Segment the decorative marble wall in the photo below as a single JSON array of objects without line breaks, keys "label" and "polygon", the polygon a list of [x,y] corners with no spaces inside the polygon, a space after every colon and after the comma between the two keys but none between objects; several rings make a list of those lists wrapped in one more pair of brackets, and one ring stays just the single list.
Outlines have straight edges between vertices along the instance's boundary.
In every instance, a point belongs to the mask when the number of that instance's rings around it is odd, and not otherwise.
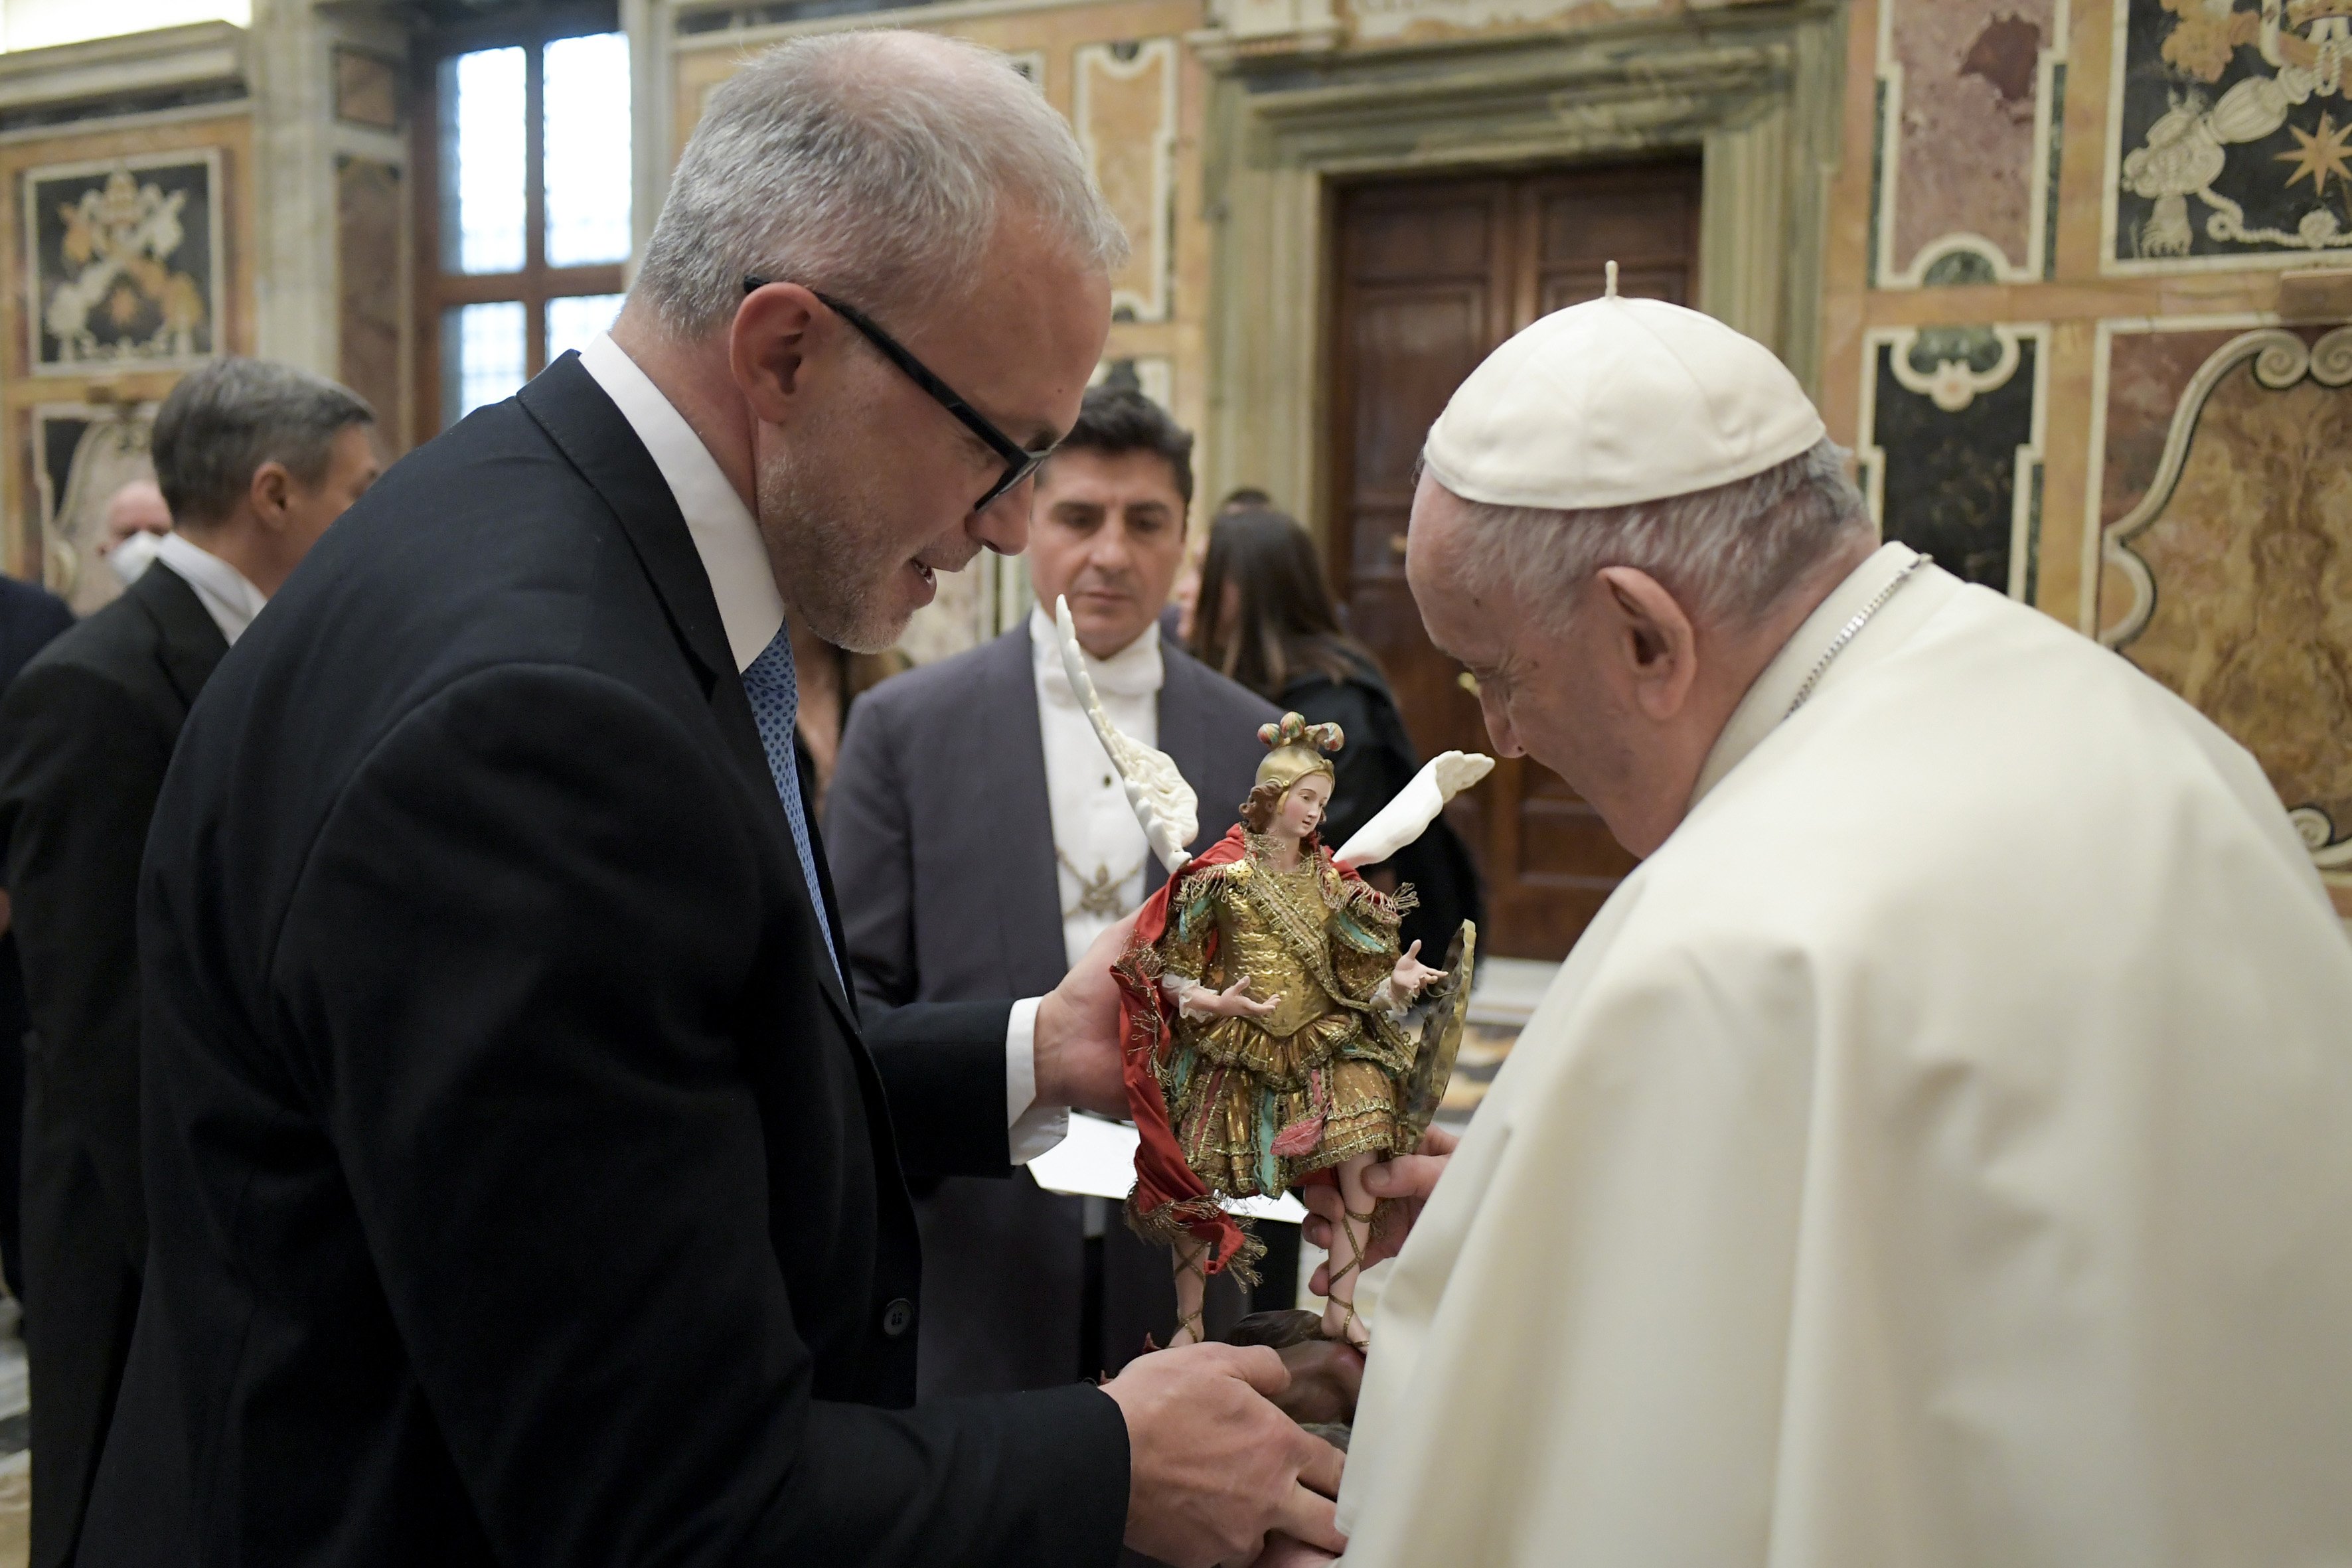
[{"label": "decorative marble wall", "polygon": [[1866,491],[1885,536],[1920,550],[1962,578],[2015,596],[2031,598],[2041,512],[2046,329],[2003,326],[1905,328],[1873,335],[1874,374],[1865,395],[1863,466]]},{"label": "decorative marble wall", "polygon": [[254,352],[250,119],[234,109],[203,116],[108,117],[0,139],[1,242],[16,261],[16,286],[0,295],[0,418],[5,418],[7,460],[0,463],[0,512],[7,521],[7,569],[47,584],[84,613],[113,597],[120,588],[94,551],[106,500],[123,481],[149,476],[145,433],[155,405],[186,367],[217,352]]},{"label": "decorative marble wall", "polygon": [[2352,262],[2352,6],[2336,0],[2115,0],[2113,82],[2108,103],[2109,143],[2119,176],[2109,185],[2103,260],[2115,272],[2309,265],[2319,257]]},{"label": "decorative marble wall", "polygon": [[[1823,404],[1833,434],[1856,442],[1888,533],[1953,540],[1995,580],[1994,543],[2007,538],[2009,591],[2111,646],[2181,694],[2256,753],[2290,807],[2347,918],[2352,907],[2352,353],[2336,321],[2299,322],[2281,315],[2284,274],[2352,264],[2352,3],[2343,0],[1853,0],[1844,159],[1833,187]],[[2007,333],[2021,354],[2010,382],[1951,408]],[[2028,30],[2039,35],[2031,100],[2019,99]],[[2018,439],[2011,483],[1998,483],[1999,456]],[[1935,107],[1919,112],[1923,77],[1932,79]]]},{"label": "decorative marble wall", "polygon": [[2068,0],[1885,0],[1878,25],[1873,279],[1879,288],[2038,279],[2054,268],[2053,208],[2059,116],[2064,95]]},{"label": "decorative marble wall", "polygon": [[407,197],[401,167],[380,160],[345,155],[337,158],[338,355],[343,383],[370,402],[383,428],[397,432],[404,424],[406,311],[405,268],[400,262],[408,250]]},{"label": "decorative marble wall", "polygon": [[2102,493],[2103,552],[2115,591],[2104,594],[2101,640],[2180,694],[2255,752],[2322,868],[2352,870],[2352,329],[2252,327],[2129,330],[2107,334],[2108,408]]},{"label": "decorative marble wall", "polygon": [[1104,195],[1129,237],[1133,251],[1124,270],[1112,280],[1115,320],[1156,322],[1170,320],[1174,285],[1172,242],[1178,100],[1178,44],[1174,38],[1081,45],[1073,52],[1075,129]]}]

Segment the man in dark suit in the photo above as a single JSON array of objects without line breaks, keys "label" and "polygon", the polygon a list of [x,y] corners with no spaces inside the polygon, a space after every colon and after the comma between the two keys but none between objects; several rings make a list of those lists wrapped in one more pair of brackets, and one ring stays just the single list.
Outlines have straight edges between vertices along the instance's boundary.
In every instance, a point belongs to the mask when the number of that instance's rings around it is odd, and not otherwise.
[{"label": "man in dark suit", "polygon": [[[1076,426],[1040,471],[1032,510],[1029,567],[1037,605],[1025,623],[984,647],[901,677],[867,695],[849,726],[830,797],[827,834],[856,983],[875,1005],[1032,996],[1055,984],[1101,931],[1132,912],[1165,878],[1063,672],[1048,608],[1066,595],[1099,694],[1121,729],[1169,753],[1201,797],[1199,851],[1231,828],[1265,752],[1256,729],[1279,715],[1261,699],[1205,668],[1162,637],[1157,622],[1183,559],[1192,438],[1138,390],[1106,385],[1088,392]],[[1039,1388],[1124,1366],[1150,1335],[1170,1336],[1176,1311],[1168,1253],[1129,1234],[1108,1199],[1049,1194],[1023,1169],[1002,1180],[951,1178],[918,1200],[926,1263],[920,1381],[925,1397]],[[1242,1294],[1225,1279],[1210,1300],[1212,1320],[1238,1316]],[[1296,1228],[1267,1227],[1288,1243],[1295,1285]]]},{"label": "man in dark suit", "polygon": [[[853,650],[893,642],[939,572],[1024,543],[1027,458],[1066,430],[1106,333],[1118,238],[1066,126],[997,55],[925,34],[876,32],[801,39],[746,65],[706,106],[614,331],[407,458],[337,528],[215,679],[184,732],[142,874],[150,1269],[83,1552],[86,1564],[1083,1564],[1112,1562],[1123,1537],[1181,1563],[1229,1560],[1277,1527],[1328,1541],[1333,1457],[1261,1396],[1286,1380],[1273,1353],[1205,1345],[1150,1359],[1108,1385],[913,1407],[920,1254],[900,1163],[943,1173],[1006,1163],[1007,1004],[909,1010],[864,1027],[840,978],[831,885],[792,761],[796,698],[787,614]],[[1038,1003],[1034,1093],[1061,1105],[1112,1099],[1118,1059],[1106,957]]]},{"label": "man in dark suit", "polygon": [[140,959],[136,923],[139,859],[175,743],[196,696],[270,594],[376,473],[368,405],[341,387],[288,367],[253,360],[217,360],[188,374],[163,402],[152,431],[152,458],[178,529],[162,537],[157,559],[126,591],[35,657],[0,700],[0,835],[7,841],[9,889],[31,1017],[26,1112],[24,1200],[33,1483],[31,1563],[43,1568],[71,1563],[132,1331],[148,1240],[140,1148]]},{"label": "man in dark suit", "polygon": [[[6,894],[0,889],[0,1268],[10,1292],[21,1302],[24,1291],[20,1193],[23,1146],[24,1037],[28,1028],[18,948]],[[0,690],[5,689],[35,654],[74,624],[72,613],[62,599],[40,587],[0,575]],[[5,874],[6,846],[0,841],[0,877]]]}]

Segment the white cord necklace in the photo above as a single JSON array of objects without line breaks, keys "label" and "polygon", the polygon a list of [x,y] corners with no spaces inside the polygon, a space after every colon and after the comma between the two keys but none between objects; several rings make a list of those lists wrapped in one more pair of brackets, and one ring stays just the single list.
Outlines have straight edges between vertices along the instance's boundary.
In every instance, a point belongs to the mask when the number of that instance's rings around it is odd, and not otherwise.
[{"label": "white cord necklace", "polygon": [[1864,608],[1844,624],[1805,679],[1784,715],[1784,721],[1804,706],[1830,665],[1869,621],[1919,569],[1932,563],[1932,556],[1922,553],[1906,565]]}]

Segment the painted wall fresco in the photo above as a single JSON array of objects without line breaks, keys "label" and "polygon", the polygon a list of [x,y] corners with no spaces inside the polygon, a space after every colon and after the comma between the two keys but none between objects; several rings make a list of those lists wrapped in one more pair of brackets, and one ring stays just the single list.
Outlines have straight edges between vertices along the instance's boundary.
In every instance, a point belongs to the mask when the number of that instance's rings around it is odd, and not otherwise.
[{"label": "painted wall fresco", "polygon": [[1866,404],[1865,476],[1870,500],[1885,536],[1927,552],[1957,575],[2002,593],[2031,598],[2041,508],[2045,334],[2008,326],[1901,330],[1874,342],[1874,376]]},{"label": "painted wall fresco", "polygon": [[1885,0],[1879,17],[1874,282],[1880,287],[1976,283],[2045,277],[2053,266],[2057,143],[2064,90],[2069,0]]},{"label": "painted wall fresco", "polygon": [[184,367],[213,353],[224,281],[219,252],[219,158],[205,153],[126,158],[29,170],[23,183],[25,232],[33,238],[30,279],[32,360],[38,374],[80,374],[91,365],[128,368]]},{"label": "painted wall fresco", "polygon": [[[2186,699],[2256,754],[2318,864],[2328,869],[2352,868],[2352,329],[2252,330],[2112,333],[2105,552],[2126,590],[2110,597],[2117,615],[2101,639]],[[2148,408],[2189,370],[2158,441]]]},{"label": "painted wall fresco", "polygon": [[2289,266],[2329,256],[2352,261],[2352,6],[2342,0],[2115,0],[2116,32],[2110,134],[2116,163],[2109,201],[2107,259],[2112,269],[2231,267],[2264,259]]}]

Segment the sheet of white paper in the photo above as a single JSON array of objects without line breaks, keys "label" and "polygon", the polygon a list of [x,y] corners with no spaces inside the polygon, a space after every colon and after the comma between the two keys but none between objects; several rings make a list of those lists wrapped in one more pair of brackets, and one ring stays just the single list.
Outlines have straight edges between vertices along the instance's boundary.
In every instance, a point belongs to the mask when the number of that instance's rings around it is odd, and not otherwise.
[{"label": "sheet of white paper", "polygon": [[[1140,1137],[1133,1126],[1075,1110],[1070,1115],[1067,1137],[1054,1148],[1029,1162],[1027,1168],[1041,1187],[1053,1192],[1124,1201],[1134,1186],[1134,1159]],[[1307,1210],[1295,1196],[1287,1194],[1277,1200],[1253,1198],[1224,1201],[1227,1211],[1256,1218],[1291,1224],[1303,1222]]]}]

